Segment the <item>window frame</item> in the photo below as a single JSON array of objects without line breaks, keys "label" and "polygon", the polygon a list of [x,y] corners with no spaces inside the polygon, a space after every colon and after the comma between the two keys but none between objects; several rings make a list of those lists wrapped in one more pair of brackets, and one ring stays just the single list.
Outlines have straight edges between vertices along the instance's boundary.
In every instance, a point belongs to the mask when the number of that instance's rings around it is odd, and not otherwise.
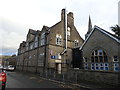
[{"label": "window frame", "polygon": [[62,45],[62,36],[57,34],[56,37],[56,45]]},{"label": "window frame", "polygon": [[[113,62],[120,62],[119,61],[118,56],[114,56],[113,57]],[[118,60],[116,61],[115,59],[116,59]],[[114,57],[118,57],[116,58]]]},{"label": "window frame", "polygon": [[91,63],[91,70],[95,70],[95,66],[94,63]]},{"label": "window frame", "polygon": [[[104,63],[104,70],[107,71],[109,70],[109,63]],[[105,69],[108,68],[108,70]],[[106,67],[106,65],[107,65],[107,66]]]},{"label": "window frame", "polygon": [[[117,72],[119,71],[119,63],[118,63],[114,63],[114,71]],[[118,65],[116,66],[115,64],[116,64]],[[117,70],[115,69],[118,68]]]},{"label": "window frame", "polygon": [[84,69],[87,70],[88,70],[89,66],[88,68],[88,63],[85,63],[84,65]]},{"label": "window frame", "polygon": [[80,47],[79,46],[79,40],[74,40],[74,48]]},{"label": "window frame", "polygon": [[[99,70],[99,63],[96,63],[95,64],[95,70],[98,71]],[[97,67],[98,67],[98,69],[96,69],[96,67]],[[97,65],[96,64],[98,65],[96,66]]]},{"label": "window frame", "polygon": [[40,38],[41,44],[39,45],[43,46],[41,45],[45,45],[45,33],[44,31],[41,35],[41,40]]},{"label": "window frame", "polygon": [[67,27],[67,36],[70,36],[71,34],[71,28],[69,27]]}]

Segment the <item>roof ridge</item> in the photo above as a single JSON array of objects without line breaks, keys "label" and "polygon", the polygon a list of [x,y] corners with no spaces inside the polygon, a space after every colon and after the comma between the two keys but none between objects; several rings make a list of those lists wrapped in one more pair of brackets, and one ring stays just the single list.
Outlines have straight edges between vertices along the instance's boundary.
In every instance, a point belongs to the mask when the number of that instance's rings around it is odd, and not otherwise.
[{"label": "roof ridge", "polygon": [[95,28],[99,28],[97,29],[101,31],[110,37],[115,40],[119,43],[120,43],[120,38],[109,32],[95,25]]},{"label": "roof ridge", "polygon": [[85,44],[88,40],[91,35],[95,30],[95,28],[98,28],[96,29],[102,32],[113,39],[119,43],[120,43],[120,40],[112,34],[109,32],[101,28],[96,25],[94,27],[88,36],[85,40],[81,47],[80,46],[80,51],[82,49]]}]

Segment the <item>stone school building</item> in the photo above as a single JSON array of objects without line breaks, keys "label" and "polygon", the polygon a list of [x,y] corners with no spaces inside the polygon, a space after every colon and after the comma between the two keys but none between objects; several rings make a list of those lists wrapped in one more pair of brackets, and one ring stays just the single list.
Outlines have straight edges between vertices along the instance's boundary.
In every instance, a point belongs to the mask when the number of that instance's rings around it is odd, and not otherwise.
[{"label": "stone school building", "polygon": [[93,26],[95,27],[89,31],[88,29],[88,31],[86,37],[87,35],[86,39],[80,48],[83,52],[83,56],[84,68],[86,70],[96,71],[113,72],[118,72],[119,70],[119,53],[120,41],[118,37],[97,26]]},{"label": "stone school building", "polygon": [[[88,31],[85,36],[85,41],[82,39],[74,25],[74,16],[72,12],[69,12],[66,16],[66,12],[65,9],[62,9],[61,14],[61,19],[59,22],[54,25],[50,27],[46,26],[43,26],[42,30],[37,30],[29,29],[26,39],[26,41],[23,41],[20,45],[18,51],[17,70],[18,70],[41,73],[39,74],[41,75],[45,73],[52,75],[54,79],[55,78],[61,81],[64,80],[64,81],[68,81],[76,83],[81,83],[81,81],[85,81],[93,83],[104,84],[116,85],[120,84],[119,80],[119,67],[120,63],[119,60],[120,56],[119,53],[120,43],[120,39],[114,35],[101,28],[95,25],[93,29],[90,17],[89,18],[88,27]],[[83,69],[79,69],[79,65],[81,68]],[[57,76],[61,76],[62,77],[57,77]]]},{"label": "stone school building", "polygon": [[72,12],[69,12],[67,15],[65,9],[62,9],[61,14],[61,20],[57,23],[54,25],[50,27],[46,26],[43,26],[42,30],[37,30],[29,29],[26,39],[26,41],[21,42],[18,50],[18,54],[17,69],[20,70],[34,72],[42,73],[47,71],[52,72],[54,71],[60,74],[65,72],[70,68],[73,66],[71,65],[72,59],[72,50],[73,48],[77,48],[81,46],[82,45],[84,40],[82,39],[77,30],[74,24],[74,16]]}]

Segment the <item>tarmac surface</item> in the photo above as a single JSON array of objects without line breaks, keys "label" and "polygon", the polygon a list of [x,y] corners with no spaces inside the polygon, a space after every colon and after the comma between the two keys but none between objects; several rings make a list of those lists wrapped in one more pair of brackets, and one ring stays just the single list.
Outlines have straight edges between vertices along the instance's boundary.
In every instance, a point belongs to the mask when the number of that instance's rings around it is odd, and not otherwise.
[{"label": "tarmac surface", "polygon": [[[78,84],[79,83],[75,83],[63,82],[54,80],[41,77],[40,76],[39,74],[32,73],[28,72],[16,71],[14,72],[6,72],[8,77],[7,83],[6,84],[6,88],[7,88],[6,90],[8,89],[11,90],[10,88],[28,88],[30,89],[28,90],[32,90],[29,88],[31,88],[34,90],[34,89],[36,90],[35,87],[39,88],[43,88],[40,90],[46,90],[48,88],[54,90],[55,87],[58,90],[65,90],[63,89],[68,88],[72,90],[120,90],[120,88],[119,88],[116,86],[102,84],[98,84],[89,82],[82,82]],[[36,79],[39,82],[37,83],[36,84]],[[33,83],[30,83],[32,79]],[[26,83],[29,86],[25,86]],[[19,78],[22,76],[24,78]],[[14,81],[13,78],[16,78]],[[28,78],[29,75],[29,79],[25,79]],[[21,82],[18,81],[22,81],[22,85]],[[13,83],[10,83],[11,82]]]}]

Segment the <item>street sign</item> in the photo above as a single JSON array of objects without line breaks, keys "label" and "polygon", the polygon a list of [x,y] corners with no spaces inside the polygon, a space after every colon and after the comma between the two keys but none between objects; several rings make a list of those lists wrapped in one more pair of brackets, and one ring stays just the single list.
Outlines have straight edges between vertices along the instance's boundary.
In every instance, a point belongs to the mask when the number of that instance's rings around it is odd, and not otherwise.
[{"label": "street sign", "polygon": [[58,56],[51,56],[51,59],[58,59]]},{"label": "street sign", "polygon": [[51,56],[51,59],[55,59],[55,56]]}]

